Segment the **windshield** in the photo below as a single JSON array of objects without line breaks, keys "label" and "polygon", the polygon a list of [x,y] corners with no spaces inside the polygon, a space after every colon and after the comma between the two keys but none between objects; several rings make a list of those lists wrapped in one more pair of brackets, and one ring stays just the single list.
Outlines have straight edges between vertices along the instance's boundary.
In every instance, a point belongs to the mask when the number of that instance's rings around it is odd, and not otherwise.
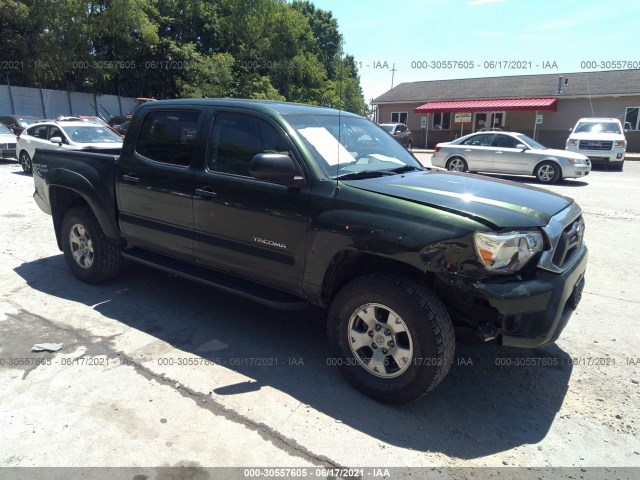
[{"label": "windshield", "polygon": [[122,139],[110,130],[106,128],[90,125],[85,126],[61,126],[72,141],[78,143],[121,143]]},{"label": "windshield", "polygon": [[621,132],[620,125],[616,122],[582,122],[577,125],[573,133],[609,133],[620,134]]},{"label": "windshield", "polygon": [[392,124],[380,124],[381,127],[385,130],[390,133],[392,133],[394,125]]},{"label": "windshield", "polygon": [[361,117],[308,114],[284,116],[291,126],[296,130],[325,173],[329,176],[333,177],[362,172],[384,172],[402,167],[423,168],[413,156],[381,127]]},{"label": "windshield", "polygon": [[88,118],[81,118],[81,120],[86,122],[103,126],[107,126],[108,125],[107,122],[106,122],[101,119],[97,117],[90,117]]},{"label": "windshield", "polygon": [[0,124],[0,134],[12,134],[13,136],[13,132],[4,125],[2,124]]},{"label": "windshield", "polygon": [[522,134],[517,134],[516,137],[524,143],[528,145],[534,149],[547,149],[547,147],[536,141],[526,135]]}]

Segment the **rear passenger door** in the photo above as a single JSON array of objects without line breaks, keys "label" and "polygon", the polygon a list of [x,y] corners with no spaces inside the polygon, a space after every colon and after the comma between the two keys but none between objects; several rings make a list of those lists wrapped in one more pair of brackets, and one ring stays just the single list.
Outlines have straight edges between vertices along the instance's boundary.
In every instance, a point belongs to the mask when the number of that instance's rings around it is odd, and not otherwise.
[{"label": "rear passenger door", "polygon": [[493,139],[494,135],[491,133],[481,133],[468,138],[458,146],[457,150],[462,157],[467,161],[469,170],[474,171],[490,171],[492,168],[493,154],[494,154]]},{"label": "rear passenger door", "polygon": [[300,294],[304,269],[304,262],[310,193],[310,183],[301,189],[250,177],[249,169],[251,159],[257,153],[286,153],[295,161],[300,175],[306,175],[298,161],[294,146],[281,127],[272,120],[258,114],[229,111],[217,111],[214,116],[208,143],[207,162],[203,169],[195,174],[194,191],[195,257],[203,265]]},{"label": "rear passenger door", "polygon": [[199,148],[199,137],[204,121],[203,111],[196,108],[178,109],[154,109],[147,112],[139,125],[135,142],[124,146],[117,168],[117,195],[120,227],[126,239],[134,245],[182,259],[193,260],[193,237],[194,233],[192,196],[193,188],[193,164],[202,152]]}]

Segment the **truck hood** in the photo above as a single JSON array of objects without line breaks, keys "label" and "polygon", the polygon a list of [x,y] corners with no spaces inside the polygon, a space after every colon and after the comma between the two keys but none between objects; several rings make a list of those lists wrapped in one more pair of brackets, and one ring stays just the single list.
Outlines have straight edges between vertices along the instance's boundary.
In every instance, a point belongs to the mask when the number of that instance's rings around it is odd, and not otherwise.
[{"label": "truck hood", "polygon": [[526,228],[547,226],[551,217],[573,203],[572,199],[541,189],[517,184],[513,182],[476,175],[433,170],[367,179],[342,181],[348,186],[397,198],[458,214],[478,221],[494,229]]}]

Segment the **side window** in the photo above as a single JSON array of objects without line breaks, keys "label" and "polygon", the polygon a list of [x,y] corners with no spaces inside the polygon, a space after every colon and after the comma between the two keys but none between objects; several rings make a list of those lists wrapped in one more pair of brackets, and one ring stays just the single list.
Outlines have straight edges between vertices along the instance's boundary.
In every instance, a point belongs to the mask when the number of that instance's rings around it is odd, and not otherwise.
[{"label": "side window", "polygon": [[208,165],[209,170],[239,175],[248,176],[251,159],[258,153],[282,153],[289,154],[289,147],[284,137],[263,120],[247,116],[234,114],[221,114],[215,117],[211,138]]},{"label": "side window", "polygon": [[47,125],[41,125],[39,126],[32,127],[27,130],[28,135],[39,138],[45,140],[47,140],[48,136],[47,137],[48,127]]},{"label": "side window", "polygon": [[54,137],[58,137],[62,138],[63,143],[67,143],[66,139],[62,132],[58,127],[54,126],[53,125],[50,129],[48,139],[50,139]]},{"label": "side window", "polygon": [[519,142],[514,138],[506,135],[496,135],[496,146],[502,148],[516,148],[516,146]]},{"label": "side window", "polygon": [[492,146],[493,140],[493,134],[480,134],[469,138],[462,143],[463,145],[482,146]]},{"label": "side window", "polygon": [[180,111],[156,110],[148,113],[145,117],[142,124],[136,147],[136,151],[141,155],[152,160],[173,165],[188,166],[191,162],[194,150],[200,112],[194,111]]}]

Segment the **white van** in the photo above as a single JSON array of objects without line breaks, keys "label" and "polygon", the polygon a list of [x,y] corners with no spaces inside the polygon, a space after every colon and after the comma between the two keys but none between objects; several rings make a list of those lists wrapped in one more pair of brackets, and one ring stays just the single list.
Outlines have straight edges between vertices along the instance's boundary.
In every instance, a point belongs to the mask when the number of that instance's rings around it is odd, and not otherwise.
[{"label": "white van", "polygon": [[622,171],[627,143],[620,120],[613,118],[580,118],[572,130],[566,143],[566,150],[577,152],[587,156],[593,164],[603,164],[613,170]]}]

